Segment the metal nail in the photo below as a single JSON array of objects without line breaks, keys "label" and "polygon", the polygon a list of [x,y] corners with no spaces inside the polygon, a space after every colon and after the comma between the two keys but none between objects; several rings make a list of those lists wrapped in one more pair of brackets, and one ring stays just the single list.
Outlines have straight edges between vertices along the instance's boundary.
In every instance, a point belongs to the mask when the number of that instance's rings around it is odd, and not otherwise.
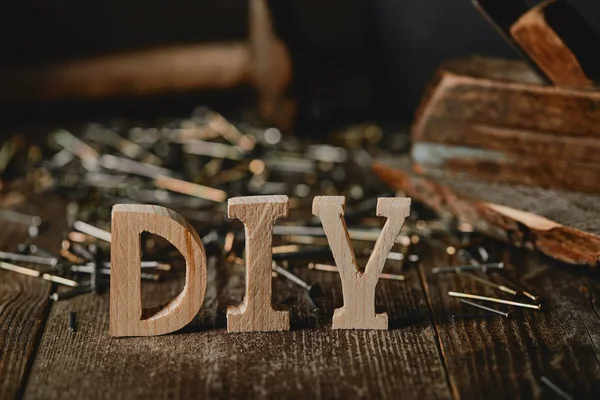
[{"label": "metal nail", "polygon": [[91,292],[92,290],[90,285],[83,285],[85,286],[80,286],[68,291],[56,292],[49,296],[50,300],[57,301],[64,300],[75,297],[79,295]]},{"label": "metal nail", "polygon": [[[324,264],[314,263],[309,263],[308,265],[309,269],[312,269],[320,271],[333,272],[340,272],[336,266]],[[381,273],[379,277],[380,279],[404,281],[406,276],[402,275],[396,274]]]},{"label": "metal nail", "polygon": [[[57,255],[50,251],[40,247],[32,244],[28,246],[26,250],[30,253],[41,257],[52,258],[59,258]],[[21,250],[21,245],[19,245],[19,250]]]},{"label": "metal nail", "polygon": [[73,280],[58,276],[45,273],[40,277],[45,280],[71,287],[75,287],[79,286],[79,282]]},{"label": "metal nail", "polygon": [[96,170],[98,166],[99,153],[93,148],[69,132],[64,130],[54,133],[54,141],[65,149],[81,159],[82,160],[82,164],[87,170],[92,171]]},{"label": "metal nail", "polygon": [[89,261],[91,261],[94,259],[94,255],[87,249],[82,245],[78,243],[70,243],[69,249],[77,256],[81,257]]},{"label": "metal nail", "polygon": [[[277,236],[326,236],[323,228],[321,227],[293,226],[295,225],[277,225],[273,227],[273,234]],[[374,242],[378,240],[381,234],[381,229],[374,229],[370,230],[362,229],[348,229],[349,238],[353,240]],[[410,244],[410,237],[400,233],[394,242],[406,245]]]},{"label": "metal nail", "polygon": [[27,255],[15,253],[12,253],[0,251],[0,258],[7,260],[20,262],[31,263],[42,265],[55,266],[58,264],[58,259],[55,257],[44,257],[32,255]]},{"label": "metal nail", "polygon": [[296,253],[300,251],[301,250],[300,246],[296,245],[285,245],[281,246],[276,246],[272,248],[272,254],[281,254]]},{"label": "metal nail", "polygon": [[318,285],[310,285],[285,269],[281,267],[275,262],[272,263],[272,268],[275,272],[308,291],[311,295],[316,293],[319,289]]},{"label": "metal nail", "polygon": [[[171,271],[171,265],[154,261],[141,261],[141,269],[155,269],[163,271]],[[87,272],[91,273],[91,268],[93,267],[94,263],[91,262],[83,265],[74,265],[70,268],[75,272]],[[110,270],[110,262],[106,261],[108,262],[103,262],[102,267]],[[76,266],[79,270],[74,269]]]},{"label": "metal nail", "polygon": [[498,303],[521,307],[534,309],[541,310],[541,305],[535,305],[517,302],[495,298],[488,297],[464,293],[450,291],[448,294],[450,296],[460,298],[465,298],[478,300]]},{"label": "metal nail", "polygon": [[563,398],[567,400],[571,400],[574,398],[573,397],[551,381],[546,377],[542,375],[541,380],[542,382],[551,389],[557,394]]},{"label": "metal nail", "polygon": [[224,244],[223,249],[224,250],[224,254],[227,254],[231,252],[233,248],[233,246],[235,239],[235,233],[233,232],[228,232],[226,235]]},{"label": "metal nail", "polygon": [[475,265],[464,265],[452,266],[436,267],[432,269],[432,273],[437,274],[444,273],[448,273],[464,271],[480,271],[484,272],[488,269],[501,269],[505,267],[503,262],[498,263],[490,263]]},{"label": "metal nail", "polygon": [[[60,252],[61,257],[62,257],[68,261],[73,264],[81,264],[86,261],[85,260],[77,255],[74,254],[69,251],[68,248],[62,248]],[[64,241],[67,242],[68,244],[68,241]]]},{"label": "metal nail", "polygon": [[478,246],[477,249],[478,252],[481,259],[484,263],[488,261],[489,259],[489,254],[486,249],[482,246]]},{"label": "metal nail", "polygon": [[[74,265],[70,267],[71,271],[75,273],[94,274],[94,264],[89,264],[87,265]],[[160,281],[162,277],[160,273],[154,272],[141,272],[140,276],[142,280],[151,281]],[[102,268],[98,270],[98,273],[103,275],[110,276],[111,274],[111,268]]]},{"label": "metal nail", "polygon": [[492,287],[504,292],[508,293],[512,295],[517,295],[517,291],[516,291],[505,286],[501,285],[495,283],[479,277],[471,273],[466,272],[459,270],[456,272],[462,276],[465,276],[482,284],[485,285]]},{"label": "metal nail", "polygon": [[500,278],[503,281],[517,289],[516,290],[516,291],[536,302],[538,301],[540,296],[536,295],[535,295],[531,293],[519,286],[513,283],[513,282],[498,274],[496,276]]},{"label": "metal nail", "polygon": [[331,257],[331,248],[328,246],[313,246],[315,247],[306,248],[298,251],[279,254],[273,254],[272,258],[274,261],[293,260],[305,260],[317,257]]},{"label": "metal nail", "polygon": [[225,191],[205,186],[166,176],[158,176],[154,181],[155,186],[172,191],[189,195],[217,202],[222,202],[226,200],[227,194]]},{"label": "metal nail", "polygon": [[69,330],[72,332],[77,332],[77,313],[73,311],[72,310],[69,314]]},{"label": "metal nail", "polygon": [[149,178],[153,178],[157,176],[164,176],[168,177],[174,174],[171,170],[151,164],[144,163],[126,158],[114,156],[114,155],[105,154],[100,157],[99,162],[102,167],[106,169]]},{"label": "metal nail", "polygon": [[185,153],[191,154],[231,160],[241,160],[244,156],[243,151],[238,147],[215,142],[211,142],[200,140],[188,140],[183,144],[182,149]]},{"label": "metal nail", "polygon": [[34,277],[40,277],[41,273],[40,271],[29,268],[27,268],[1,261],[0,262],[0,268],[9,271],[29,276]]},{"label": "metal nail", "polygon": [[497,317],[497,314],[487,313],[479,313],[477,314],[453,314],[452,317],[454,319],[473,319],[480,318]]},{"label": "metal nail", "polygon": [[472,306],[481,309],[500,315],[504,316],[506,318],[510,317],[509,316],[509,312],[505,312],[501,311],[488,307],[472,302],[468,300],[462,299],[460,299],[461,302]]},{"label": "metal nail", "polygon": [[0,210],[0,219],[21,224],[28,226],[28,233],[30,237],[36,237],[39,235],[42,223],[41,217],[27,214],[19,212],[12,210]]},{"label": "metal nail", "polygon": [[73,224],[73,228],[83,233],[87,234],[96,238],[111,243],[111,233],[101,229],[89,224],[82,221],[75,221]]}]

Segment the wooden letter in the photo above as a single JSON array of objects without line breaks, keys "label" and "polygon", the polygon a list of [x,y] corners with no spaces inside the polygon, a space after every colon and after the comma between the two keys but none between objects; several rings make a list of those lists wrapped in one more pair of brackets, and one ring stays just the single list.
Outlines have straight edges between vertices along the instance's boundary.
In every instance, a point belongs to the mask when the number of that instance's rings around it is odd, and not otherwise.
[{"label": "wooden letter", "polygon": [[[112,212],[110,297],[110,335],[115,336],[150,336],[170,333],[187,325],[198,314],[204,299],[207,280],[206,255],[201,241],[197,233],[182,216],[164,207],[148,205],[118,204],[114,206]],[[186,262],[186,283],[181,293],[157,313],[145,319],[142,318],[141,292],[141,276],[140,257],[141,253],[140,234],[144,231],[159,235],[168,240],[180,251]]]},{"label": "wooden letter", "polygon": [[271,305],[272,291],[272,235],[273,225],[277,219],[288,215],[288,196],[250,196],[248,197],[237,197],[228,200],[228,213],[230,218],[236,218],[242,221],[245,227],[246,245],[246,292],[243,302],[236,306],[230,306],[227,311],[227,327],[229,332],[270,331],[278,331],[289,330],[289,311],[275,311]]},{"label": "wooden letter", "polygon": [[333,329],[388,329],[388,323],[387,314],[375,314],[375,289],[389,252],[394,244],[404,222],[410,211],[410,198],[379,198],[377,206],[377,216],[384,216],[388,218],[375,245],[364,272],[359,269],[353,251],[344,218],[345,197],[339,196],[316,196],[313,202],[313,214],[320,218],[331,248],[341,279],[344,305],[334,311],[333,320]]}]

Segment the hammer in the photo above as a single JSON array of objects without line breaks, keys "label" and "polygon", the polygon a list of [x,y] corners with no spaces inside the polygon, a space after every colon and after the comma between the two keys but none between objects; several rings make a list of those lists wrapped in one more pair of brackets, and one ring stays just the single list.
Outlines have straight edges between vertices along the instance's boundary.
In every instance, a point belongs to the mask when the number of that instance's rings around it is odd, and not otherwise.
[{"label": "hammer", "polygon": [[274,33],[270,12],[265,0],[249,0],[249,39],[244,42],[198,44],[174,46],[124,53],[104,55],[91,58],[44,65],[34,65],[0,71],[0,103],[25,104],[35,102],[112,98],[171,93],[183,93],[196,90],[233,88],[240,85],[249,84],[257,89],[259,114],[265,120],[279,126],[287,124],[293,113],[292,103],[285,98],[285,92],[291,81],[292,74],[290,57],[285,45]]}]

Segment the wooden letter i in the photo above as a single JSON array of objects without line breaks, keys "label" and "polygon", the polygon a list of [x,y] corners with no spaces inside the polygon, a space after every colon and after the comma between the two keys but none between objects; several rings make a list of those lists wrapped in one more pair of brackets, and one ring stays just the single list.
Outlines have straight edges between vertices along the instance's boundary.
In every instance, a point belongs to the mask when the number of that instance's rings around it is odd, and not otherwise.
[{"label": "wooden letter i", "polygon": [[288,215],[289,201],[287,196],[250,196],[231,198],[228,202],[228,212],[230,218],[236,218],[242,221],[245,227],[246,245],[245,249],[246,267],[246,292],[243,302],[239,305],[229,307],[227,311],[227,328],[229,332],[270,331],[278,331],[289,330],[289,311],[275,311],[272,306],[272,236],[273,226],[276,220]]}]

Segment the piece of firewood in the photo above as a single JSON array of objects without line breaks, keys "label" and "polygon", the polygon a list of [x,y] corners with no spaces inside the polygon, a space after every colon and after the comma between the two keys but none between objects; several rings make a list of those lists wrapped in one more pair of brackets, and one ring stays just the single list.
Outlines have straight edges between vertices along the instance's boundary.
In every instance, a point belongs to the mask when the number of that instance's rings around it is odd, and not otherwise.
[{"label": "piece of firewood", "polygon": [[246,241],[245,245],[246,277],[246,291],[243,302],[236,306],[229,306],[227,310],[227,328],[229,332],[272,331],[279,331],[290,330],[289,311],[275,310],[272,305],[272,239],[273,225],[277,219],[287,216],[289,211],[289,200],[287,196],[275,195],[277,196],[253,196],[232,198],[228,200],[228,216],[242,221],[245,228]]},{"label": "piece of firewood", "polygon": [[[110,299],[110,335],[115,336],[149,336],[167,334],[182,328],[192,321],[201,308],[205,296],[207,280],[206,254],[198,234],[185,219],[173,211],[159,206],[131,204],[118,204],[113,207],[112,214]],[[141,300],[141,278],[140,257],[141,253],[140,236],[143,231],[158,235],[166,239],[180,251],[186,263],[186,279],[184,288],[180,294],[154,315],[144,319]]]},{"label": "piece of firewood", "polygon": [[594,81],[600,79],[600,62],[597,56],[597,52],[600,47],[600,39],[584,18],[566,1],[558,0],[546,0],[524,14],[510,27],[510,35],[556,85],[576,87],[587,87],[594,86]]},{"label": "piece of firewood", "polygon": [[402,191],[415,200],[423,203],[438,213],[442,218],[453,219],[473,225],[475,230],[493,238],[505,241],[519,247],[533,248],[551,257],[567,263],[585,265],[595,270],[600,263],[600,195],[566,192],[524,186],[489,183],[466,178],[461,175],[427,176],[413,171],[410,158],[405,156],[389,160],[380,160],[373,165],[374,172],[395,189]]},{"label": "piece of firewood", "polygon": [[410,198],[379,198],[377,205],[377,216],[386,216],[387,220],[375,245],[364,271],[359,269],[351,243],[344,217],[345,200],[344,196],[316,196],[313,201],[313,214],[320,218],[339,272],[342,283],[343,299],[343,307],[336,309],[333,316],[333,329],[388,329],[387,313],[375,314],[375,289],[389,253],[399,234],[405,219],[410,213]]},{"label": "piece of firewood", "polygon": [[534,77],[523,70],[523,63],[479,58],[470,58],[463,60],[453,60],[444,64],[433,79],[421,103],[412,127],[413,157],[424,168],[466,173],[493,181],[526,184],[552,188],[600,193],[600,183],[597,178],[600,162],[596,156],[600,143],[600,92],[547,86],[536,83]]}]

